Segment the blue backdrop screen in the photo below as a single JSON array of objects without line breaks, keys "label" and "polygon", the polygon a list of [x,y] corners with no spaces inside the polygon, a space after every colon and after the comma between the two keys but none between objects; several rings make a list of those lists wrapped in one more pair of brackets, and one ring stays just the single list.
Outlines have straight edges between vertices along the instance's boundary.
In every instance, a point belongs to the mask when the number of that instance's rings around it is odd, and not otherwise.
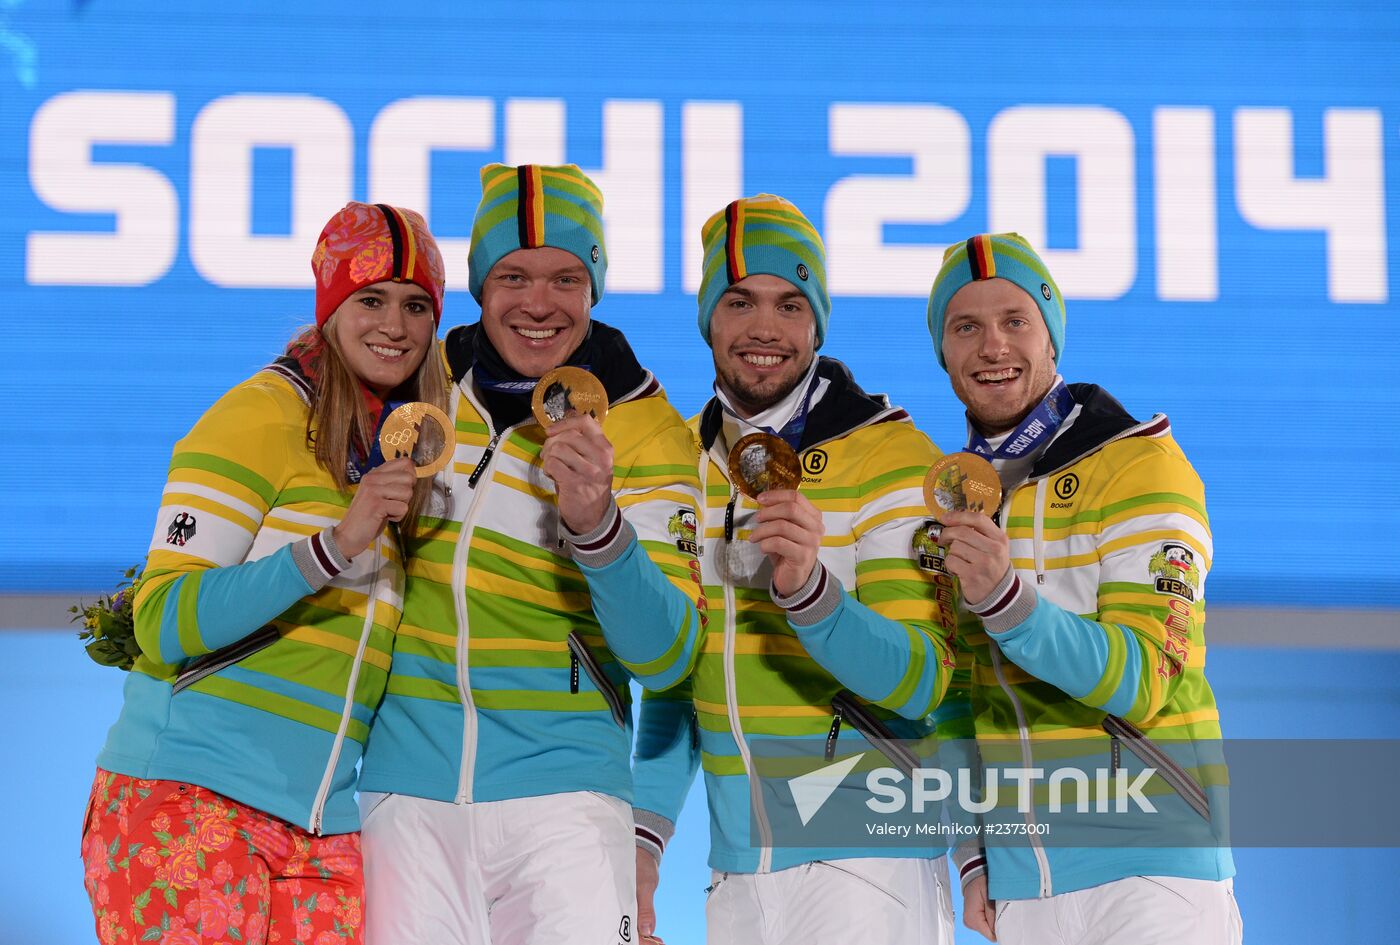
[{"label": "blue backdrop screen", "polygon": [[734,196],[768,190],[789,197],[811,217],[826,238],[834,309],[825,352],[849,361],[863,383],[904,405],[945,450],[963,445],[965,425],[928,341],[923,304],[944,246],[977,232],[1017,230],[1042,248],[1069,301],[1064,376],[1103,384],[1140,417],[1163,411],[1206,483],[1217,548],[1210,595],[1220,603],[1400,607],[1400,450],[1388,419],[1400,401],[1395,240],[1400,212],[1400,10],[1389,4],[1086,4],[509,3],[365,5],[336,2],[201,4],[0,0],[0,260],[9,350],[2,377],[9,448],[0,467],[0,594],[103,587],[144,554],[172,444],[221,392],[265,363],[312,313],[310,253],[322,222],[348,198],[400,203],[423,210],[443,243],[450,287],[443,326],[476,320],[464,263],[482,163],[575,162],[606,192],[610,282],[594,316],[622,327],[687,415],[708,395],[711,361],[694,325],[701,222]]}]

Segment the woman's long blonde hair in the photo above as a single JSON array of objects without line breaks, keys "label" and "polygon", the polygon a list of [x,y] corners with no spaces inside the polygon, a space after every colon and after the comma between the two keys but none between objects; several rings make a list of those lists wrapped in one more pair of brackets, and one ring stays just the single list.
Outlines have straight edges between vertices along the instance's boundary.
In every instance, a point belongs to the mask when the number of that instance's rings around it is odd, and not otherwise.
[{"label": "woman's long blonde hair", "polygon": [[[350,485],[348,471],[352,450],[361,457],[369,455],[378,419],[370,417],[358,380],[345,362],[335,336],[335,318],[333,314],[323,328],[308,327],[292,346],[304,344],[318,351],[314,392],[307,421],[307,440],[320,464],[326,469],[342,492],[348,492]],[[396,391],[409,399],[429,403],[447,412],[449,384],[439,341],[435,333],[414,376]],[[412,538],[416,532],[418,516],[425,510],[432,488],[433,476],[417,480],[407,513],[398,528],[405,538]],[[453,449],[454,431],[444,430],[446,449]]]}]

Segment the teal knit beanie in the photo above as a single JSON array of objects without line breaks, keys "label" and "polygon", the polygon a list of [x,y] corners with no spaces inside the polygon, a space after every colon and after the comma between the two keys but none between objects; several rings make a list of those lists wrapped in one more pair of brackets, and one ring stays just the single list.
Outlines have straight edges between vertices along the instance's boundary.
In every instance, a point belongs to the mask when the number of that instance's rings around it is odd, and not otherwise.
[{"label": "teal knit beanie", "polygon": [[1036,303],[1047,327],[1058,365],[1063,348],[1066,316],[1063,297],[1043,261],[1027,241],[1017,233],[979,234],[948,248],[930,294],[927,311],[929,328],[939,364],[945,368],[942,346],[946,308],[955,293],[969,283],[994,278],[1006,279],[1025,291]]}]

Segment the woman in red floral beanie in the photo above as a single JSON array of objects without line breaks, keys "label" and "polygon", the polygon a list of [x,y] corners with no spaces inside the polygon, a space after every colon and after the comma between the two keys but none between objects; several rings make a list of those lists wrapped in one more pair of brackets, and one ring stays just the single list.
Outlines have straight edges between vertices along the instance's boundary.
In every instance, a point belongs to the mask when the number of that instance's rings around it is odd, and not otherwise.
[{"label": "woman in red floral beanie", "polygon": [[213,943],[325,945],[360,942],[364,900],[355,788],[357,763],[385,684],[402,605],[404,574],[401,534],[434,500],[435,477],[417,478],[410,458],[384,462],[377,445],[378,426],[397,404],[414,400],[445,407],[447,382],[436,336],[444,289],[442,257],[420,214],[387,205],[349,204],[328,222],[315,249],[316,319],[276,362],[226,393],[176,445],[143,577],[135,594],[135,629],[141,651],[126,681],[123,708],[102,752],[83,827],[85,878],[101,943]]}]

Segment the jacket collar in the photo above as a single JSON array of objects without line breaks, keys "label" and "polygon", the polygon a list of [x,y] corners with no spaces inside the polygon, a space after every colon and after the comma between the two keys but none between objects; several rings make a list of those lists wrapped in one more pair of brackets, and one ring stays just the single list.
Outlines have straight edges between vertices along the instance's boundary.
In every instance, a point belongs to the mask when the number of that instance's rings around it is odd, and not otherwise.
[{"label": "jacket collar", "polygon": [[297,358],[287,355],[278,356],[271,364],[266,366],[263,370],[276,374],[288,382],[306,405],[310,405],[314,397],[315,386],[307,376]]},{"label": "jacket collar", "polygon": [[1163,414],[1157,414],[1150,421],[1140,422],[1130,415],[1119,401],[1098,385],[1078,383],[1067,385],[1080,410],[1073,422],[1052,442],[1035,462],[1029,475],[1030,480],[1039,478],[1071,465],[1101,449],[1109,443],[1130,436],[1162,436],[1170,433],[1169,419]]}]

